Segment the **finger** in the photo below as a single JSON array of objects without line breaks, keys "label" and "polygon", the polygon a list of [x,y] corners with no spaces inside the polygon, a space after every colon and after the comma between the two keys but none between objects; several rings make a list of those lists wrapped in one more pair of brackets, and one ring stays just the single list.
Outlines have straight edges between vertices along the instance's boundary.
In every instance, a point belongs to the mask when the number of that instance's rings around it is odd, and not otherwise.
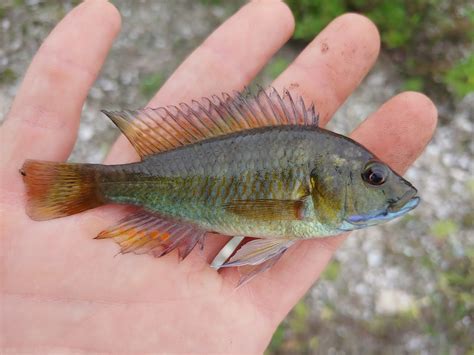
[{"label": "finger", "polygon": [[14,101],[7,120],[1,129],[1,139],[3,147],[1,167],[8,177],[2,176],[2,179],[12,179],[7,182],[2,180],[8,186],[20,182],[17,169],[22,165],[25,158],[34,158],[48,160],[64,160],[69,155],[75,141],[81,110],[89,89],[95,79],[120,28],[120,15],[113,5],[103,0],[94,0],[83,3],[70,12],[54,29],[41,46],[28,69],[17,96]]},{"label": "finger", "polygon": [[437,109],[431,100],[423,94],[412,92],[406,92],[396,96],[386,103],[374,114],[357,127],[351,135],[352,139],[361,143],[369,150],[389,164],[391,168],[402,175],[422,152],[431,139],[435,130],[437,122]]},{"label": "finger", "polygon": [[286,88],[301,95],[310,102],[314,102],[320,116],[320,123],[323,127],[339,107],[359,84],[376,61],[380,47],[380,39],[378,31],[374,24],[364,16],[353,14],[346,14],[335,19],[314,39],[294,61],[275,81],[273,86],[278,89]]},{"label": "finger", "polygon": [[[148,104],[152,107],[174,104],[226,91],[240,90],[252,80],[267,62],[292,35],[294,27],[294,21],[290,10],[282,1],[267,0],[251,2],[243,7],[216,30],[185,60]],[[129,143],[122,137],[113,148],[108,158],[107,163],[123,162],[137,160],[138,156],[133,151]]]},{"label": "finger", "polygon": [[[376,112],[363,122],[353,133],[351,137],[365,146],[400,173],[404,172],[408,167],[421,153],[433,134],[436,124],[437,111],[431,100],[422,94],[407,92],[394,97],[386,103]],[[342,235],[334,237],[301,242],[296,246],[289,250],[275,266],[267,273],[262,275],[260,280],[247,284],[258,303],[266,304],[267,314],[276,326],[290,309],[315,281],[318,277],[335,251],[346,237]],[[232,274],[228,275],[234,285],[238,277],[235,269]]]}]

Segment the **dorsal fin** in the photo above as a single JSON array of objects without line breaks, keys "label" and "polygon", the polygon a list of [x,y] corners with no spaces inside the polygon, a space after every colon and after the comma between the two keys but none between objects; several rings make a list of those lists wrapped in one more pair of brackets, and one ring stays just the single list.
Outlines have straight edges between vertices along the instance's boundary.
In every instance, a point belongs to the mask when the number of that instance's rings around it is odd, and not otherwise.
[{"label": "dorsal fin", "polygon": [[318,118],[313,103],[308,108],[302,98],[298,97],[294,100],[288,90],[284,91],[282,96],[273,88],[268,91],[260,88],[255,96],[247,90],[243,92],[236,92],[233,97],[225,93],[220,96],[214,95],[209,98],[203,98],[201,102],[193,100],[190,105],[182,103],[177,106],[172,106],[156,108],[148,108],[132,111],[103,111],[117,126],[128,139],[142,158],[152,154],[159,153],[210,138],[259,127],[286,125],[318,125]]}]

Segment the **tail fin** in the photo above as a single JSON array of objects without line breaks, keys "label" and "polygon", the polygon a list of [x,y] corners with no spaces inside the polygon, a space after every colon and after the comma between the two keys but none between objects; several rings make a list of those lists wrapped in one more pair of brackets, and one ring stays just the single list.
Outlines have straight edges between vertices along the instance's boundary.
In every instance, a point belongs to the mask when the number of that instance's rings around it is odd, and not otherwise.
[{"label": "tail fin", "polygon": [[100,165],[86,164],[60,163],[26,160],[20,172],[23,176],[26,187],[27,195],[27,214],[34,220],[46,220],[75,214],[102,205],[104,202],[97,187],[96,178]]}]

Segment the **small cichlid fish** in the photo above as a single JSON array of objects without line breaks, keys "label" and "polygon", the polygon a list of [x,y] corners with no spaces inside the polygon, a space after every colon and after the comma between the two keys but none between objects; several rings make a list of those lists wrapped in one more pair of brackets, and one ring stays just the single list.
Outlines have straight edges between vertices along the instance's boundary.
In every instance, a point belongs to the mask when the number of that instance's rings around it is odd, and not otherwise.
[{"label": "small cichlid fish", "polygon": [[114,112],[104,111],[128,139],[142,158],[140,162],[120,165],[60,163],[26,160],[21,170],[27,190],[27,213],[33,220],[44,220],[71,215],[108,203],[135,205],[137,210],[114,226],[100,233],[96,238],[112,238],[120,245],[122,253],[149,253],[159,258],[177,248],[182,259],[198,244],[202,245],[206,233],[213,232],[231,236],[249,236],[257,238],[243,245],[223,266],[247,266],[242,274],[241,283],[272,266],[296,240],[333,235],[378,224],[400,216],[415,208],[419,202],[416,189],[361,145],[350,139],[318,127],[318,118],[313,105],[308,107],[301,98],[294,100],[287,90],[280,96],[275,90],[261,90],[255,95],[248,93],[224,94],[186,104],[164,108]]}]

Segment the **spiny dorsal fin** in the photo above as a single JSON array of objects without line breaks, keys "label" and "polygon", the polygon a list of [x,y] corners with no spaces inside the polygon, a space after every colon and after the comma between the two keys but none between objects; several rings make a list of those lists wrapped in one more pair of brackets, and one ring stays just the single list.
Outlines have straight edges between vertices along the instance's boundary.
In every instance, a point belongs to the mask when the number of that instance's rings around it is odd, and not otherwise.
[{"label": "spiny dorsal fin", "polygon": [[251,94],[248,90],[244,92],[236,92],[234,96],[224,93],[220,96],[214,95],[209,98],[203,98],[201,102],[193,100],[190,105],[182,103],[177,106],[172,106],[156,108],[148,108],[132,111],[103,111],[117,126],[132,144],[142,158],[152,154],[159,153],[203,140],[232,133],[260,127],[284,125],[318,125],[318,116],[315,111],[314,104],[307,107],[302,98],[298,97],[294,100],[288,90],[284,91],[282,96],[273,88],[268,91],[260,88],[256,95]]}]

